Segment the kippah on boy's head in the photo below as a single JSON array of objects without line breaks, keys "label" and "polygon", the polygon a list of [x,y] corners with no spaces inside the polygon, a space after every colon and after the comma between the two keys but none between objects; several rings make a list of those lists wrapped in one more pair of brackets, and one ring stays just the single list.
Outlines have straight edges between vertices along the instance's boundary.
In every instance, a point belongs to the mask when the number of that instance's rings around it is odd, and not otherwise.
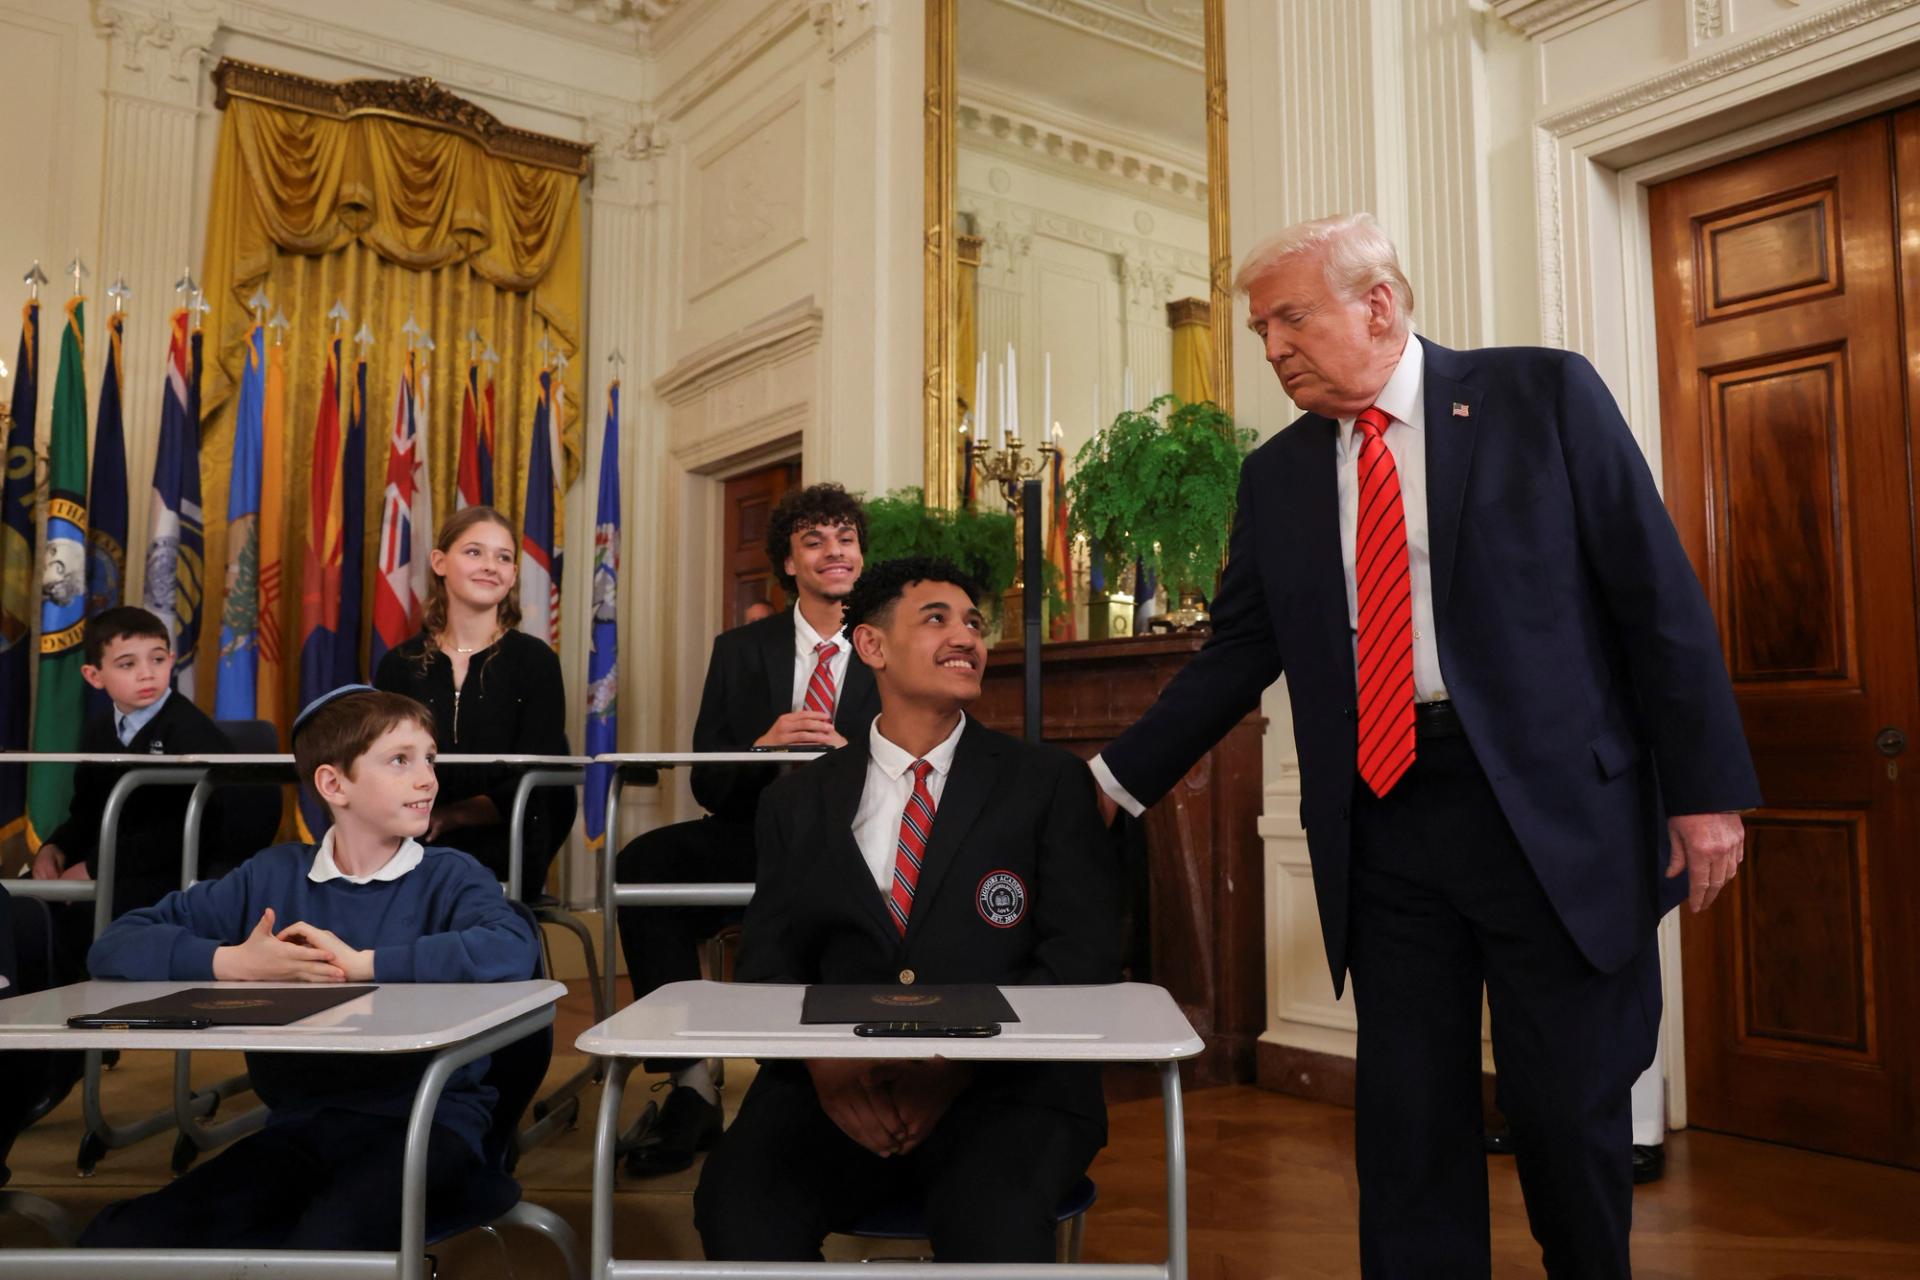
[{"label": "kippah on boy's head", "polygon": [[884,705],[892,699],[903,698],[931,707],[958,706],[979,696],[985,660],[980,586],[967,572],[948,560],[931,557],[904,557],[878,563],[866,569],[843,606],[843,621],[858,656],[875,672]]},{"label": "kippah on boy's head", "polygon": [[362,685],[340,688],[315,700],[296,718],[292,732],[292,748],[301,785],[320,794],[314,776],[321,766],[330,766],[346,777],[353,777],[355,763],[387,732],[400,725],[415,725],[425,732],[429,741],[438,741],[431,709],[411,698]]},{"label": "kippah on boy's head", "polygon": [[117,606],[101,611],[86,620],[84,634],[84,663],[100,668],[107,649],[114,641],[129,638],[156,639],[165,644],[171,644],[171,636],[164,622],[148,610],[134,606]]}]

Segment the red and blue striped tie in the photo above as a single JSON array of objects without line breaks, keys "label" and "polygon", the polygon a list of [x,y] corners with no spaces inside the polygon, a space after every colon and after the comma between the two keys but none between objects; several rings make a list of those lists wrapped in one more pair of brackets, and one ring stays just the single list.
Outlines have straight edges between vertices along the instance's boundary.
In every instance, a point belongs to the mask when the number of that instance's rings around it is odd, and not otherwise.
[{"label": "red and blue striped tie", "polygon": [[1391,419],[1384,411],[1372,406],[1360,414],[1354,426],[1362,435],[1357,467],[1359,496],[1354,565],[1357,601],[1358,771],[1374,794],[1384,797],[1412,765],[1415,757],[1414,688],[1412,661],[1411,588],[1408,547],[1401,491],[1394,459],[1383,438]]},{"label": "red and blue striped tie", "polygon": [[804,708],[832,717],[835,711],[836,689],[830,663],[838,651],[838,645],[833,641],[821,641],[814,649],[817,658],[816,665],[810,677],[804,697]]},{"label": "red and blue striped tie", "polygon": [[911,767],[914,777],[913,790],[903,811],[893,876],[888,895],[889,911],[901,935],[906,932],[921,868],[934,820],[935,805],[927,783],[934,766],[924,760],[916,760]]}]

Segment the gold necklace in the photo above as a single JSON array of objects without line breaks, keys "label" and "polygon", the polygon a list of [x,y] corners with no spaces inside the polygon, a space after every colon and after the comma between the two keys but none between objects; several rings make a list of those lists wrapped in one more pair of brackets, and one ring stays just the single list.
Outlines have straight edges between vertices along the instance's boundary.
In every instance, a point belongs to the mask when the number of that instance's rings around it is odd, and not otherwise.
[{"label": "gold necklace", "polygon": [[501,633],[497,627],[485,644],[479,646],[469,647],[452,646],[452,652],[457,654],[466,655],[489,648],[498,641]]}]

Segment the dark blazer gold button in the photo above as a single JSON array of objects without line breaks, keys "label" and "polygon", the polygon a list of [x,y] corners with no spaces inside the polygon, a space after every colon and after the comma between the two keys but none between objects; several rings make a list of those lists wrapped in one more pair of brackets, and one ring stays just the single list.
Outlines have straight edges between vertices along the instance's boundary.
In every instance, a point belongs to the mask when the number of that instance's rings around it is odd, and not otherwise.
[{"label": "dark blazer gold button", "polygon": [[901,970],[899,976],[899,980],[902,984],[909,985],[913,984],[915,980],[915,974],[910,968]]}]

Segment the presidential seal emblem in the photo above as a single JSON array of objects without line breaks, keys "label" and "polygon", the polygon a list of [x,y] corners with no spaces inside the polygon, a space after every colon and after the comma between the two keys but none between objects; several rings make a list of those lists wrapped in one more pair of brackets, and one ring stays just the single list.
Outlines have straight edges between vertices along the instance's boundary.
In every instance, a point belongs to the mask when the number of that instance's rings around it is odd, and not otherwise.
[{"label": "presidential seal emblem", "polygon": [[1026,888],[1018,876],[1007,870],[996,870],[983,877],[976,891],[976,900],[979,913],[986,922],[997,928],[1011,928],[1025,916],[1027,905]]}]

